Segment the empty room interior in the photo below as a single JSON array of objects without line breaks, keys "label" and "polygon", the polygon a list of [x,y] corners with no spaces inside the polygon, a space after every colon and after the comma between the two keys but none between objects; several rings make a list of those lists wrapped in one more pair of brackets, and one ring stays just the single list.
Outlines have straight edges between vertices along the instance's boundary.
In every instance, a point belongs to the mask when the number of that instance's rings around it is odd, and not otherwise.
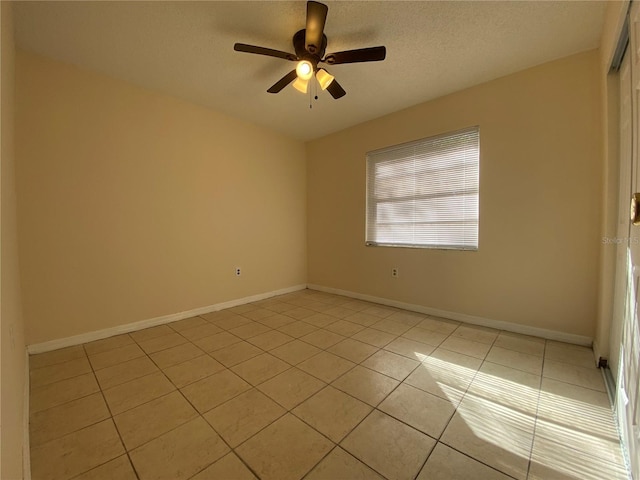
[{"label": "empty room interior", "polygon": [[640,332],[637,307],[640,255],[640,9],[638,1],[311,1],[21,2],[1,1],[0,478],[4,480],[256,480],[640,480]]}]

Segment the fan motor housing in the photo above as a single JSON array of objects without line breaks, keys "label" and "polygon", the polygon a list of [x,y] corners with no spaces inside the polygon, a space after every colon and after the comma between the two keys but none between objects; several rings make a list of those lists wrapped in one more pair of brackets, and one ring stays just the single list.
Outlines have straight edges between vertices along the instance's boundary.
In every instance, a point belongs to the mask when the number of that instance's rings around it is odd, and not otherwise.
[{"label": "fan motor housing", "polygon": [[306,50],[305,45],[306,29],[301,29],[293,37],[293,45],[297,56],[299,60],[307,60],[311,62],[315,69],[322,58],[324,56],[327,44],[327,37],[323,33],[322,44],[317,52],[313,53]]}]

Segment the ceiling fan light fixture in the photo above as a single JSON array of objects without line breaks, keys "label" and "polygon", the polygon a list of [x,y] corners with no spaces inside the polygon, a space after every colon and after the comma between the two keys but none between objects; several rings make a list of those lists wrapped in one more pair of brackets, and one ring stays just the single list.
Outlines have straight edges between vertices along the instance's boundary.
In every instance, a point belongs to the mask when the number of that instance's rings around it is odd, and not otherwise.
[{"label": "ceiling fan light fixture", "polygon": [[326,90],[327,87],[334,81],[335,77],[330,74],[325,70],[321,68],[317,70],[316,77],[316,78],[322,90]]},{"label": "ceiling fan light fixture", "polygon": [[305,60],[301,60],[297,65],[296,69],[296,73],[299,79],[306,80],[308,81],[313,75],[313,66],[310,61]]},{"label": "ceiling fan light fixture", "polygon": [[308,86],[309,80],[298,77],[293,83],[293,87],[300,92],[306,94]]}]

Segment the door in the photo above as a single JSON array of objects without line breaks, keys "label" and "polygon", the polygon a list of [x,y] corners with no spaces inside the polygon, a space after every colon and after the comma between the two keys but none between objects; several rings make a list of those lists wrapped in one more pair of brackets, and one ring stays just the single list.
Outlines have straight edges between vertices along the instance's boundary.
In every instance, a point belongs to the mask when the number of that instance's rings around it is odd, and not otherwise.
[{"label": "door", "polygon": [[[616,408],[622,439],[627,449],[634,479],[640,480],[640,413],[639,409],[640,389],[640,323],[639,319],[640,309],[638,304],[640,280],[640,220],[636,224],[630,222],[627,243],[627,260],[628,287],[620,334],[620,344],[618,360]],[[640,3],[633,2],[630,14],[630,24],[631,30],[629,50],[630,70],[631,121],[625,134],[625,125],[621,123],[621,134],[630,136],[631,154],[631,170],[630,183],[632,192],[640,192]],[[624,70],[621,80],[621,101],[625,99],[624,89],[629,89],[629,84],[625,85]],[[621,148],[621,154],[624,155],[629,143]],[[640,210],[640,196],[635,206]],[[621,111],[625,109],[625,104],[621,102]],[[624,163],[622,158],[621,169]],[[624,184],[621,189],[627,188]]]}]

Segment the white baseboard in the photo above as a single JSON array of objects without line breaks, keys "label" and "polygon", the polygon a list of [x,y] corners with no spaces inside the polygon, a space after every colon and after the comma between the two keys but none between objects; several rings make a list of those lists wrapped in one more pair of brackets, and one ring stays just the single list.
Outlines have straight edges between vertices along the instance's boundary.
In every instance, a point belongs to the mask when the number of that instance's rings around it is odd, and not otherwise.
[{"label": "white baseboard", "polygon": [[29,424],[30,412],[30,382],[29,353],[25,348],[25,374],[23,400],[23,480],[31,480],[30,444]]},{"label": "white baseboard", "polygon": [[466,323],[488,327],[512,332],[527,335],[579,345],[588,346],[592,346],[593,339],[589,337],[513,323],[491,319],[460,313],[441,310],[420,305],[411,304],[389,299],[313,284],[308,284],[307,288],[314,290],[341,295],[353,298],[399,308],[425,314],[460,321]]},{"label": "white baseboard", "polygon": [[30,345],[27,348],[29,354],[37,354],[102,339],[121,334],[139,330],[172,322],[236,306],[254,302],[289,293],[305,289],[306,285],[303,284],[269,292],[254,295],[194,309],[145,320],[135,322],[118,326],[73,336]]}]

